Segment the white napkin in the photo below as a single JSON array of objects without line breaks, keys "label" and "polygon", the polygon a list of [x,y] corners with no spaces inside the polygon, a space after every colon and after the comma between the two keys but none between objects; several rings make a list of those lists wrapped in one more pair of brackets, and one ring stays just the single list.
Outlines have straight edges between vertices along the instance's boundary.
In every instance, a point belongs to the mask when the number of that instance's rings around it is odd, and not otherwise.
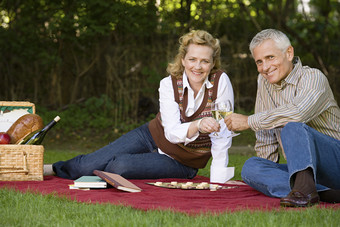
[{"label": "white napkin", "polygon": [[11,127],[14,122],[22,116],[29,113],[27,109],[18,109],[5,113],[1,112],[0,115],[0,132],[5,132]]},{"label": "white napkin", "polygon": [[234,175],[235,167],[231,167],[221,168],[216,169],[214,166],[211,166],[210,177],[210,182],[213,183],[225,183],[230,180],[230,179],[234,177]]}]

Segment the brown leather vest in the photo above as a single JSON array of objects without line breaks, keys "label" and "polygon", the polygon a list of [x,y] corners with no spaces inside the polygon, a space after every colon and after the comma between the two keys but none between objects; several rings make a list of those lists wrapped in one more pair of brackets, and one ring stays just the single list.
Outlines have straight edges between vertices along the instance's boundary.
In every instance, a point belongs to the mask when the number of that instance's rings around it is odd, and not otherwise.
[{"label": "brown leather vest", "polygon": [[[166,139],[160,117],[160,113],[158,113],[156,117],[149,122],[149,129],[156,144],[162,151],[184,165],[195,168],[204,168],[211,156],[211,143],[209,134],[200,133],[196,140],[186,145],[182,143],[176,144],[171,143]],[[175,100],[179,104],[181,115],[181,123],[190,122],[204,117],[211,116],[210,107],[211,102],[215,100],[217,97],[218,82],[220,77],[223,72],[219,71],[209,76],[209,80],[213,85],[213,87],[209,89],[205,89],[204,97],[201,105],[198,109],[192,116],[188,117],[185,116],[185,111],[187,107],[188,98],[186,88],[183,92],[183,86],[182,78],[177,79],[173,76],[172,78]]]}]

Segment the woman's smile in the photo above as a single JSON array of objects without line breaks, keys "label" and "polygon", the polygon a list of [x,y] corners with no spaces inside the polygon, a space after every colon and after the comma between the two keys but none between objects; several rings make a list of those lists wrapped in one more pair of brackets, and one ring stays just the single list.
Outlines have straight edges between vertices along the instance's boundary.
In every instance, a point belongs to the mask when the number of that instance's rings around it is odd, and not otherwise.
[{"label": "woman's smile", "polygon": [[185,56],[182,60],[182,65],[184,66],[186,75],[187,75],[190,86],[195,90],[198,91],[201,87],[205,80],[209,75],[211,70],[214,66],[213,57],[213,49],[209,46],[193,44],[189,44],[187,52]]}]

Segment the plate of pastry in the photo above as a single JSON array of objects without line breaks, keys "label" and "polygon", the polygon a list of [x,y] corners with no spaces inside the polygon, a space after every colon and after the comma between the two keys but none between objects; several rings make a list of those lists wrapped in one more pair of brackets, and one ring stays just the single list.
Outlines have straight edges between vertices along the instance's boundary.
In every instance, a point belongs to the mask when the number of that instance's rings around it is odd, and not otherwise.
[{"label": "plate of pastry", "polygon": [[195,183],[193,182],[178,182],[174,181],[168,182],[162,182],[158,181],[156,182],[151,182],[146,184],[148,184],[159,187],[167,188],[171,189],[175,189],[194,190],[209,190],[214,191],[220,189],[228,189],[235,188],[238,186],[222,186],[218,184],[213,184],[206,182]]}]

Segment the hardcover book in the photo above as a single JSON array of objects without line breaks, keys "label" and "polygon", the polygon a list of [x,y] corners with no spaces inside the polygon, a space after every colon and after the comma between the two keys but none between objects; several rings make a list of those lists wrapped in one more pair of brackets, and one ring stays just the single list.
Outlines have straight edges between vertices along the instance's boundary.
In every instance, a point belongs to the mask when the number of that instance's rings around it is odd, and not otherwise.
[{"label": "hardcover book", "polygon": [[70,186],[69,184],[69,189],[73,189],[84,190],[86,191],[91,189],[91,188],[77,187],[73,185],[75,184],[71,184]]},{"label": "hardcover book", "polygon": [[83,176],[74,181],[74,187],[83,188],[106,188],[107,186],[107,184],[104,180],[97,176]]},{"label": "hardcover book", "polygon": [[123,177],[117,174],[107,172],[96,170],[94,170],[93,173],[98,176],[109,184],[118,189],[121,190],[129,192],[140,192],[143,190],[137,186]]}]

